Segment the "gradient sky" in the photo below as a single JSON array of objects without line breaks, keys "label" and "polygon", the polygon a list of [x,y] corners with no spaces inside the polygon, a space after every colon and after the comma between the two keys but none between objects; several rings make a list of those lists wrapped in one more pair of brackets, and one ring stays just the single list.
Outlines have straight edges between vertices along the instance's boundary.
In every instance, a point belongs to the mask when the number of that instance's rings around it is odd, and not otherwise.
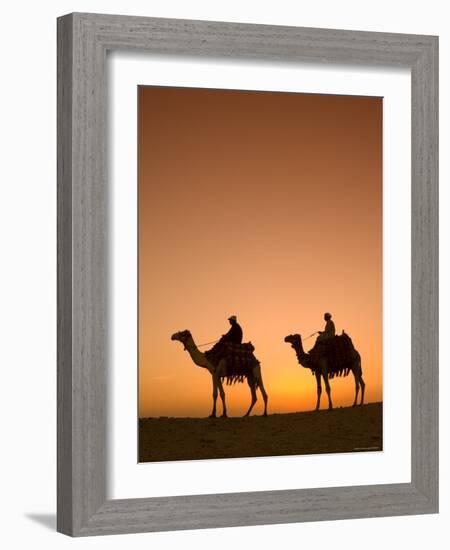
[{"label": "gradient sky", "polygon": [[[211,407],[212,381],[207,371],[194,365],[182,345],[169,339],[174,332],[189,328],[197,344],[214,340],[229,329],[227,316],[236,314],[244,332],[244,341],[253,341],[269,397],[269,413],[309,410],[315,407],[316,383],[310,371],[299,366],[292,348],[283,341],[285,335],[297,332],[305,336],[324,327],[323,312],[331,311],[338,333],[345,329],[361,354],[367,402],[382,400],[382,98],[368,97],[156,87],[139,87],[139,416],[208,416]],[[251,401],[247,383],[225,387],[229,415],[243,415]],[[332,380],[332,393],[335,406],[351,405],[354,394],[354,376]],[[259,396],[254,412],[262,413],[262,400]],[[315,343],[313,337],[304,343],[307,350]]]}]

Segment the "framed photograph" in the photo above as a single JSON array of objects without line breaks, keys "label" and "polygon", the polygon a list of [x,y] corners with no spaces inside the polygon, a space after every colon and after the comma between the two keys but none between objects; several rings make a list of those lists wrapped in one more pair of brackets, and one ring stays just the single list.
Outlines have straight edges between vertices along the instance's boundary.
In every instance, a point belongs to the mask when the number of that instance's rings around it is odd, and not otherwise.
[{"label": "framed photograph", "polygon": [[[138,91],[139,255],[139,458],[140,462],[382,450],[382,98],[374,97],[179,87],[140,86]],[[337,409],[333,415],[314,415],[298,413],[321,408],[322,386],[328,410]],[[208,418],[251,415],[255,411],[267,418],[260,420],[231,419],[212,422]],[[207,339],[201,344],[188,328],[174,332],[170,340],[171,328],[187,326]],[[351,334],[336,328],[339,318],[344,319]],[[307,332],[303,337],[292,328],[301,326]],[[283,340],[294,350],[284,350]],[[364,376],[361,357],[365,357]]]},{"label": "framed photograph", "polygon": [[415,514],[438,512],[438,37],[72,13],[58,19],[58,531],[76,536]]}]

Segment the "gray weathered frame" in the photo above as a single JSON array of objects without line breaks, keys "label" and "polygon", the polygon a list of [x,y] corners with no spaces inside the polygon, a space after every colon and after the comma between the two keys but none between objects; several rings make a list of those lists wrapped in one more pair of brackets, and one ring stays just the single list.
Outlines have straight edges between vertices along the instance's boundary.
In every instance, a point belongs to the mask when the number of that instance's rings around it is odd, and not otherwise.
[{"label": "gray weathered frame", "polygon": [[[75,536],[266,524],[397,515],[434,513],[438,511],[438,37],[365,32],[75,13],[58,18],[58,479],[57,530]],[[333,63],[400,66],[410,68],[412,76],[412,271],[412,482],[398,484],[119,500],[107,500],[106,409],[108,314],[107,288],[108,214],[108,184],[106,170],[106,51],[126,49],[141,52]]]}]

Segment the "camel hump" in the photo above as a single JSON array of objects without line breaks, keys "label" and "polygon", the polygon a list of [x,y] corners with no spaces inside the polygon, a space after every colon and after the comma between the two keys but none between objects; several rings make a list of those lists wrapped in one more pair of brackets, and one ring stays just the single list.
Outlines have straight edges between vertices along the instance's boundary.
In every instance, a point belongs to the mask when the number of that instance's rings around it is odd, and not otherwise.
[{"label": "camel hump", "polygon": [[346,332],[316,343],[310,353],[316,360],[323,358],[326,358],[328,365],[328,372],[331,379],[335,376],[347,375],[350,367],[354,360],[355,350],[353,343],[350,337]]},{"label": "camel hump", "polygon": [[253,352],[255,349],[251,341],[248,341],[250,342],[238,344],[233,343],[229,343],[230,349],[236,349],[237,351],[248,352]]},{"label": "camel hump", "polygon": [[205,352],[206,357],[214,364],[218,363],[220,359],[224,358],[232,362],[252,364],[257,361],[253,354],[255,348],[251,342],[244,343],[222,342],[218,342],[209,350]]},{"label": "camel hump", "polygon": [[354,349],[353,343],[349,335],[342,330],[342,334],[333,336],[322,340],[317,341],[311,351],[319,350],[322,352],[331,348],[350,349]]},{"label": "camel hump", "polygon": [[236,343],[225,342],[216,344],[213,348],[205,353],[208,360],[214,365],[218,365],[221,360],[225,358],[226,364],[224,375],[227,379],[227,383],[242,382],[247,378],[252,379],[254,378],[253,369],[260,364],[253,352],[255,348],[251,342],[238,344]]},{"label": "camel hump", "polygon": [[255,349],[251,342],[245,343],[232,343],[228,342],[224,344],[223,354],[227,360],[229,360],[234,363],[241,363],[250,365],[254,363],[256,359],[253,353]]},{"label": "camel hump", "polygon": [[345,331],[346,330],[342,330],[342,334],[336,337],[340,339],[341,340],[337,340],[338,344],[339,346],[339,344],[350,347],[353,347],[353,345],[352,341],[350,337]]}]

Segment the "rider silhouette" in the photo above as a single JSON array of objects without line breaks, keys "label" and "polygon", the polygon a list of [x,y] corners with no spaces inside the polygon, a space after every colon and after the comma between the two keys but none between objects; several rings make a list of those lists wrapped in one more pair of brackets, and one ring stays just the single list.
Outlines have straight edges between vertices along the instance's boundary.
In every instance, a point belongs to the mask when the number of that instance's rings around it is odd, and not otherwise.
[{"label": "rider silhouette", "polygon": [[324,331],[319,331],[319,335],[316,341],[318,343],[324,342],[325,341],[335,336],[335,327],[334,323],[331,319],[331,316],[332,317],[330,313],[325,313],[324,315],[324,319],[326,323]]},{"label": "rider silhouette", "polygon": [[231,343],[234,344],[242,344],[243,333],[242,329],[238,323],[235,315],[231,315],[228,319],[230,323],[231,327],[227,333],[223,335],[211,349],[205,352],[206,357],[214,364],[216,364],[226,351],[228,347],[227,344]]},{"label": "rider silhouette", "polygon": [[239,344],[242,343],[243,335],[242,327],[238,324],[236,316],[233,315],[228,318],[229,324],[230,322],[231,327],[227,333],[220,338],[219,343],[225,343],[227,342]]}]

